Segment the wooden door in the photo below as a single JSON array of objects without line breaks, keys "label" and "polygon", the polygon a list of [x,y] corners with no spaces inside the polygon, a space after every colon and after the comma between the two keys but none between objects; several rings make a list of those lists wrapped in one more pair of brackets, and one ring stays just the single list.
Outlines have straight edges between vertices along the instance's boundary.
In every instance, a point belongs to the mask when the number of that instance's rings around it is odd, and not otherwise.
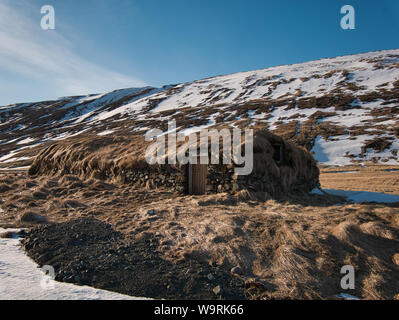
[{"label": "wooden door", "polygon": [[198,195],[202,195],[206,193],[207,168],[207,164],[189,164],[188,169],[188,188],[189,194]]}]

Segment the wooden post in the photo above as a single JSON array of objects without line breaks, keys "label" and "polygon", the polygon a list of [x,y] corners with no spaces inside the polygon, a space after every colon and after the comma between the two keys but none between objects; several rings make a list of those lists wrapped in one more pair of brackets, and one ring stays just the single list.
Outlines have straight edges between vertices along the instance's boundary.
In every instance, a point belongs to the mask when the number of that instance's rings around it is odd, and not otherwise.
[{"label": "wooden post", "polygon": [[206,184],[208,167],[207,164],[200,164],[198,160],[196,164],[189,164],[188,169],[188,190],[189,194],[196,195],[202,195],[206,193]]}]

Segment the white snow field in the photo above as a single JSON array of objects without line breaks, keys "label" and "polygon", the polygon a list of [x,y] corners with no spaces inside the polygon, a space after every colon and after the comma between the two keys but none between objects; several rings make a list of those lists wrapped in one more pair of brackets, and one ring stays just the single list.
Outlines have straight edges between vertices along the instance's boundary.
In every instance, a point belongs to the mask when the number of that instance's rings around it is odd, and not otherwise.
[{"label": "white snow field", "polygon": [[[8,239],[0,239],[0,300],[145,300],[149,299],[129,296],[85,286],[79,286],[50,280],[41,270],[24,252],[20,244],[20,240],[16,238]],[[0,233],[8,230],[0,228]],[[7,231],[17,231],[11,229]]]}]

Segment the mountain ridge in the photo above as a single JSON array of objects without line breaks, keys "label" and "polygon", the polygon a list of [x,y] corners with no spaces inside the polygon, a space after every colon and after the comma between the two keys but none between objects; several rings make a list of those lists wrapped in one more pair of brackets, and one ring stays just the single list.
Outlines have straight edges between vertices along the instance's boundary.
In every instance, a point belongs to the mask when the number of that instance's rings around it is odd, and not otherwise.
[{"label": "mountain ridge", "polygon": [[317,160],[328,165],[345,165],[356,163],[375,162],[389,164],[399,164],[397,157],[399,145],[399,49],[395,49],[322,59],[313,61],[217,76],[189,82],[161,87],[125,88],[107,93],[82,96],[65,97],[55,100],[27,103],[21,103],[0,107],[0,167],[16,167],[29,165],[38,149],[49,143],[77,135],[90,133],[104,135],[119,131],[142,134],[151,128],[167,129],[167,121],[174,119],[179,130],[187,134],[205,128],[233,127],[244,128],[266,128],[279,135],[314,152]]}]

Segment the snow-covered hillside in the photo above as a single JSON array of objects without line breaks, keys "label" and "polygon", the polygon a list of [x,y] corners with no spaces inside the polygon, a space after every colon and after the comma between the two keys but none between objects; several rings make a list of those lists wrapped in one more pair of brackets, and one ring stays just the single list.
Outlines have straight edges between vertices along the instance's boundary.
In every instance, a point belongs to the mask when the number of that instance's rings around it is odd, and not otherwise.
[{"label": "snow-covered hillside", "polygon": [[389,164],[399,164],[397,155],[399,148],[399,49],[347,56],[215,77],[187,83],[156,88],[149,87],[118,90],[110,93],[75,97],[67,97],[54,101],[18,104],[0,107],[0,166],[5,167],[28,165],[38,150],[48,143],[81,134],[95,133],[102,135],[111,134],[118,131],[144,133],[150,128],[166,129],[168,120],[175,119],[179,129],[189,133],[206,127],[230,126],[243,128],[252,127],[265,127],[282,136],[315,152],[315,157],[322,163],[333,165],[342,165],[358,162],[374,161]]}]

